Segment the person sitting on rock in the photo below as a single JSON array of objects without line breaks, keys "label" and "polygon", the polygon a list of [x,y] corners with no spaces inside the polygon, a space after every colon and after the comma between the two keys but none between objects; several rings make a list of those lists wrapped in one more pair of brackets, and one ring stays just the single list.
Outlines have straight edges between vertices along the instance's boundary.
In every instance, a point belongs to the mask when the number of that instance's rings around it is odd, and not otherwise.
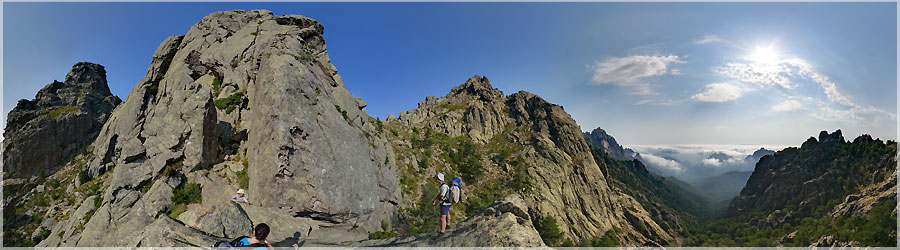
[{"label": "person sitting on rock", "polygon": [[433,206],[437,201],[441,201],[441,212],[440,216],[441,228],[440,232],[444,233],[449,222],[449,209],[451,204],[447,198],[449,198],[450,185],[445,181],[443,173],[438,173],[435,178],[439,185],[439,194],[435,198],[432,203]]},{"label": "person sitting on rock", "polygon": [[243,189],[239,189],[237,192],[237,194],[232,196],[231,199],[231,201],[239,203],[242,202],[246,203],[249,207],[250,203],[248,199],[245,195],[245,191]]},{"label": "person sitting on rock", "polygon": [[264,223],[261,223],[252,229],[252,237],[242,237],[236,242],[239,243],[234,246],[242,249],[246,247],[256,247],[250,250],[263,250],[274,249],[271,245],[266,239],[270,231],[270,229],[268,225]]}]

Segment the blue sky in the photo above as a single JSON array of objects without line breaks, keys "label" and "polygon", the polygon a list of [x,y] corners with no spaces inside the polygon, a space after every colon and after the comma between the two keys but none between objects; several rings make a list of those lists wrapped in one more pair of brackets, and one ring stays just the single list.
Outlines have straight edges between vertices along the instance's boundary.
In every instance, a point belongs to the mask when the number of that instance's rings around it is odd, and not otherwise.
[{"label": "blue sky", "polygon": [[349,90],[367,102],[369,115],[383,118],[415,107],[426,96],[441,96],[474,74],[483,75],[507,95],[525,89],[565,108],[585,131],[601,126],[625,145],[650,144],[764,144],[797,145],[822,130],[842,129],[847,140],[865,132],[884,139],[897,139],[897,3],[36,3],[3,3],[3,118],[20,98],[32,99],[37,90],[56,79],[60,81],[78,60],[104,64],[113,93],[124,99],[146,71],[153,52],[167,36],[187,33],[189,27],[211,12],[235,9],[269,9],[277,15],[296,14],[308,15],[325,25],[325,37],[332,63],[336,65]]}]

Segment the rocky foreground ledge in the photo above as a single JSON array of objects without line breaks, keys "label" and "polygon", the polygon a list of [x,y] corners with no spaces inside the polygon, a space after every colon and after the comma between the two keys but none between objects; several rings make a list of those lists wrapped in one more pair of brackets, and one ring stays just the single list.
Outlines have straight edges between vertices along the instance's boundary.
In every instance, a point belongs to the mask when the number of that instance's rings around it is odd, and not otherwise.
[{"label": "rocky foreground ledge", "polygon": [[505,247],[545,247],[539,234],[532,224],[531,217],[527,212],[528,206],[519,194],[513,194],[503,198],[471,217],[457,224],[451,224],[446,233],[442,234],[436,232],[425,234],[391,239],[362,241],[352,245],[356,246],[377,247],[474,247],[484,246]]}]

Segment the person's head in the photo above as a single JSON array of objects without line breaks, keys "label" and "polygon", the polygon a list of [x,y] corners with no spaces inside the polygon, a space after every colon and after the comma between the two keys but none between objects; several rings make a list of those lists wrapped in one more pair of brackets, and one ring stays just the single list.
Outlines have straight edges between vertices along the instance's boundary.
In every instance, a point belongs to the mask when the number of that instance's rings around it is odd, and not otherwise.
[{"label": "person's head", "polygon": [[245,190],[241,189],[240,188],[237,192],[237,194],[239,197],[243,197],[245,192]]},{"label": "person's head", "polygon": [[436,177],[435,175],[435,180],[440,183],[441,183],[445,182],[444,175],[443,173],[437,173]]},{"label": "person's head", "polygon": [[254,228],[253,229],[253,237],[257,240],[264,241],[268,235],[270,231],[270,229],[268,225],[264,223],[260,223]]}]

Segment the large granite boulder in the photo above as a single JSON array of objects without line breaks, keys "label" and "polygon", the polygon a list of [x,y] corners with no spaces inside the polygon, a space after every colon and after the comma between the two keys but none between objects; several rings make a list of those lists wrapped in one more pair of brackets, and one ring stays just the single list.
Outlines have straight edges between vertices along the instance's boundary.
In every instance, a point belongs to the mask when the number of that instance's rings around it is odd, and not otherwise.
[{"label": "large granite boulder", "polygon": [[[156,50],[145,77],[138,82],[124,103],[111,114],[85,157],[83,172],[100,187],[99,203],[93,216],[84,219],[71,217],[60,225],[79,225],[74,228],[55,227],[50,237],[38,246],[200,246],[211,244],[210,240],[228,238],[249,232],[251,217],[261,222],[284,217],[313,219],[331,226],[346,225],[371,232],[393,216],[399,195],[394,163],[391,149],[364,110],[366,103],[348,92],[325,50],[322,25],[310,18],[298,15],[276,16],[265,10],[215,12],[204,18],[185,34],[168,37]],[[233,191],[245,185],[253,206],[241,208],[224,203]],[[202,195],[202,199],[177,205],[178,192],[182,197]],[[185,185],[200,185],[198,193],[185,194]],[[256,218],[245,211],[276,211]],[[297,238],[278,232],[278,237]],[[279,225],[280,229],[300,231]],[[155,230],[142,230],[149,224]]]}]

